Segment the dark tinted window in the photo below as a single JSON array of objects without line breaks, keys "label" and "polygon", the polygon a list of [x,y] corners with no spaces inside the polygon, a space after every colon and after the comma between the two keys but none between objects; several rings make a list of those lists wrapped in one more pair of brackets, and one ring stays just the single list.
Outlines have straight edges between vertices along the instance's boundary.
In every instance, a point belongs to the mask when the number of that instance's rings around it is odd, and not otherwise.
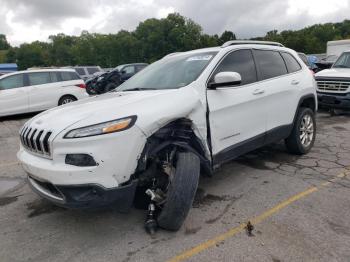
[{"label": "dark tinted window", "polygon": [[300,64],[297,61],[291,54],[282,52],[283,53],[281,53],[286,64],[288,71],[288,72],[292,73],[293,72],[299,71],[301,68]]},{"label": "dark tinted window", "polygon": [[95,73],[100,71],[99,68],[95,67],[88,67],[87,70],[90,75],[94,74]]},{"label": "dark tinted window", "polygon": [[240,74],[242,79],[241,85],[252,83],[257,81],[257,75],[255,65],[252,54],[251,50],[239,50],[231,53],[227,55],[214,72],[213,77],[220,72],[236,72]]},{"label": "dark tinted window", "polygon": [[[298,53],[299,56],[303,62],[307,65],[308,65],[309,61],[308,63],[308,59],[307,56],[303,53]],[[284,54],[283,52],[282,55]]]},{"label": "dark tinted window", "polygon": [[51,82],[59,82],[60,80],[59,79],[58,72],[50,72]]},{"label": "dark tinted window", "polygon": [[258,66],[261,73],[261,78],[263,79],[267,79],[275,77],[282,75],[287,74],[287,69],[285,64],[279,52],[272,51],[266,50],[254,50],[257,66]]},{"label": "dark tinted window", "polygon": [[73,72],[68,72],[69,71],[65,72],[60,72],[61,76],[61,81],[67,81],[80,79],[80,78],[77,74]]},{"label": "dark tinted window", "polygon": [[0,90],[12,89],[13,88],[23,87],[24,85],[24,83],[23,74],[16,74],[18,75],[9,76],[5,78],[0,80]]},{"label": "dark tinted window", "polygon": [[81,79],[79,75],[77,73],[73,72],[69,72],[71,76],[71,80],[76,80]]},{"label": "dark tinted window", "polygon": [[41,72],[37,73],[29,73],[28,76],[29,81],[29,85],[39,85],[46,84],[51,82],[50,73],[48,72]]},{"label": "dark tinted window", "polygon": [[80,75],[85,75],[85,70],[82,68],[75,68],[75,71]]}]

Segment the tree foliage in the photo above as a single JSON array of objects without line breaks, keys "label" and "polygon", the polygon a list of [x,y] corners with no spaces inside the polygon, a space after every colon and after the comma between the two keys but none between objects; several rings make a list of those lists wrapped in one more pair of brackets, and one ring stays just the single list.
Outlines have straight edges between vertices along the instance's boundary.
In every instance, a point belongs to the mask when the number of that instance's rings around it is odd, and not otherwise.
[{"label": "tree foliage", "polygon": [[4,34],[0,34],[0,50],[6,50],[10,48],[10,44],[9,44],[5,35]]},{"label": "tree foliage", "polygon": [[324,53],[326,52],[327,41],[346,39],[350,39],[350,20],[345,20],[340,23],[336,23],[316,24],[297,31],[288,30],[280,32],[280,33],[276,30],[269,31],[264,37],[253,38],[259,40],[275,41],[279,42],[292,49],[309,54]]},{"label": "tree foliage", "polygon": [[[236,39],[236,35],[230,31],[225,31],[220,35],[211,35],[203,33],[201,26],[193,21],[178,14],[174,13],[163,19],[148,19],[140,23],[134,31],[128,31],[122,30],[115,34],[99,34],[83,31],[80,36],[71,36],[63,34],[51,35],[48,42],[35,42],[23,44],[18,47],[9,47],[5,35],[0,35],[0,47],[8,49],[6,53],[6,62],[16,62],[21,69],[36,66],[53,66],[98,65],[102,67],[114,67],[120,64],[136,62],[153,62],[172,52],[179,52],[194,49],[221,45],[227,41]],[[325,52],[327,41],[350,38],[350,19],[340,23],[317,24],[297,31],[288,30],[280,32],[276,30],[269,31],[265,36],[253,39],[262,40],[277,41],[282,43],[286,46],[301,52],[310,53],[321,53]]]}]

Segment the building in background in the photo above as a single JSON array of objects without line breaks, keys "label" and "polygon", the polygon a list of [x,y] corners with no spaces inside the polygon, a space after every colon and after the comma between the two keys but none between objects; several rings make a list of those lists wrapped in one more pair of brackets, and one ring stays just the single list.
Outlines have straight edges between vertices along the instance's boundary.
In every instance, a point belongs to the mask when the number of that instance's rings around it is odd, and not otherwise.
[{"label": "building in background", "polygon": [[10,63],[6,64],[0,64],[0,75],[6,74],[7,73],[14,72],[18,70],[18,68],[17,64],[13,63]]}]

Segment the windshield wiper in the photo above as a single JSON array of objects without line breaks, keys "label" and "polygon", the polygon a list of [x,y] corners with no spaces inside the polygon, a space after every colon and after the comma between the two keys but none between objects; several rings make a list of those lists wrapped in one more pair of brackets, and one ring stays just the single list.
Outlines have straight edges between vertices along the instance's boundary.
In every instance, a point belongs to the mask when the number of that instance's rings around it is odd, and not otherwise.
[{"label": "windshield wiper", "polygon": [[147,88],[138,87],[134,88],[122,90],[119,90],[124,92],[127,91],[141,91],[154,90],[158,90],[155,88]]}]

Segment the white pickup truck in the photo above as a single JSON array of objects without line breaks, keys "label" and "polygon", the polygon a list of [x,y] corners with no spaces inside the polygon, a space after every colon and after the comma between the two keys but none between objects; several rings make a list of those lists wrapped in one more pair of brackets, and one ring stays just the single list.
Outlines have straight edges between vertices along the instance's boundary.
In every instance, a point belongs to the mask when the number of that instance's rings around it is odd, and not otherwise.
[{"label": "white pickup truck", "polygon": [[350,109],[350,51],[345,51],[347,52],[343,52],[331,68],[317,73],[315,76],[317,83],[317,91],[318,99],[320,107],[332,109]]}]

